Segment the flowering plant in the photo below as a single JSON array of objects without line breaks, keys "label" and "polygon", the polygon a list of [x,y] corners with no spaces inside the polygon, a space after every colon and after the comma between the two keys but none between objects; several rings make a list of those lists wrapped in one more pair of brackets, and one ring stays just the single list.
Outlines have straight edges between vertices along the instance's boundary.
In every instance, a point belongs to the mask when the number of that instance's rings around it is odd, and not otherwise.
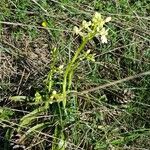
[{"label": "flowering plant", "polygon": [[101,42],[103,43],[107,43],[107,37],[106,37],[108,34],[108,30],[105,29],[104,24],[110,21],[111,19],[111,17],[108,17],[104,20],[101,15],[100,13],[96,12],[92,19],[92,21],[88,21],[88,22],[84,20],[83,21],[81,26],[79,27],[75,26],[73,29],[73,30],[76,35],[80,35],[83,39],[84,40],[86,38],[90,39],[89,40],[93,38],[95,35],[96,37],[100,35],[101,37]]},{"label": "flowering plant", "polygon": [[[81,52],[84,48],[88,41],[89,41],[93,38],[99,36],[101,36],[101,42],[103,43],[107,43],[108,28],[107,31],[104,26],[105,24],[111,20],[111,17],[108,17],[105,19],[104,20],[100,13],[96,12],[93,17],[92,20],[87,22],[88,21],[83,20],[81,26],[79,27],[75,26],[73,29],[73,33],[82,37],[82,42],[80,46],[77,49],[72,59],[68,64],[65,71],[64,75],[63,86],[63,102],[64,108],[66,105],[66,97],[68,92],[69,92],[71,85],[73,73],[76,68],[77,64],[81,59],[82,58],[78,59]],[[90,50],[88,50],[83,57],[87,58],[88,60],[95,61],[94,56],[94,54],[89,54],[90,52]]]}]

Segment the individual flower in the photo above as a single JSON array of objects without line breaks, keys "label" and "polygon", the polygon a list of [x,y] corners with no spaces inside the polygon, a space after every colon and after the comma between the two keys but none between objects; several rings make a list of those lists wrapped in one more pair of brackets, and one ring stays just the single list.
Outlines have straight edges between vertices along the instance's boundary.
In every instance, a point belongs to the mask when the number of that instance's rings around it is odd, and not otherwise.
[{"label": "individual flower", "polygon": [[52,92],[52,94],[50,98],[53,99],[57,93],[55,90]]},{"label": "individual flower", "polygon": [[106,37],[108,34],[108,30],[107,30],[104,28],[102,28],[101,32],[100,30],[101,39],[102,43],[107,43],[107,37]]},{"label": "individual flower", "polygon": [[80,31],[83,29],[77,27],[76,25],[73,29],[73,33],[77,35],[79,35],[83,37],[87,34],[84,33]]},{"label": "individual flower", "polygon": [[64,65],[60,65],[59,68],[59,69],[63,69]]},{"label": "individual flower", "polygon": [[111,21],[111,17],[107,17],[105,20],[106,23],[110,21]]},{"label": "individual flower", "polygon": [[42,24],[43,27],[47,27],[47,22],[45,21],[43,21]]},{"label": "individual flower", "polygon": [[80,31],[81,32],[79,28],[76,26],[73,28],[73,33],[77,35],[79,35]]},{"label": "individual flower", "polygon": [[91,21],[87,22],[88,21],[83,20],[82,25],[83,28],[88,29],[89,27],[90,25],[91,27]]},{"label": "individual flower", "polygon": [[64,65],[60,65],[58,69],[59,73],[62,74],[63,72]]},{"label": "individual flower", "polygon": [[42,101],[42,97],[39,92],[36,92],[35,95],[35,102],[39,102]]},{"label": "individual flower", "polygon": [[101,36],[101,42],[103,43],[107,43],[107,39],[106,36],[102,35],[104,36]]},{"label": "individual flower", "polygon": [[54,95],[56,95],[57,92],[55,90],[51,93]]},{"label": "individual flower", "polygon": [[88,49],[86,53],[89,54],[91,52],[90,48],[89,51]]}]

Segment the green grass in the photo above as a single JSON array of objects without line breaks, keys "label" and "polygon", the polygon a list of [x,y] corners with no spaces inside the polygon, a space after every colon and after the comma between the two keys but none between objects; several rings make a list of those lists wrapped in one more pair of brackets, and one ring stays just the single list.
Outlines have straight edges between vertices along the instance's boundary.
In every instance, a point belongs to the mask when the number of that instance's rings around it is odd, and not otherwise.
[{"label": "green grass", "polygon": [[[142,76],[116,84],[111,83],[131,76],[135,76],[139,74],[150,70],[150,38],[149,22],[150,18],[148,15],[149,8],[148,1],[129,1],[125,0],[117,1],[100,1],[96,0],[92,1],[83,0],[39,1],[31,0],[13,1],[1,0],[0,5],[0,36],[1,66],[0,70],[1,74],[0,93],[1,91],[0,104],[0,149],[11,149],[9,145],[14,139],[13,134],[19,133],[21,136],[17,144],[24,145],[28,150],[37,149],[41,150],[50,149],[56,150],[65,142],[66,149],[81,149],[90,150],[113,149],[117,150],[128,149],[149,149],[150,145],[150,100],[149,96],[150,90],[150,75]],[[76,50],[81,43],[81,38],[73,34],[73,26],[80,26],[82,20],[90,20],[96,10],[106,17],[111,15],[112,21],[106,25],[109,29],[108,40],[108,44],[102,44],[99,38],[95,38],[87,44],[84,50],[91,49],[91,54],[95,54],[95,62],[84,60],[79,63],[77,68],[74,72],[71,88],[71,93],[67,95],[67,101],[65,111],[61,102],[56,102],[48,106],[46,102],[50,95],[46,88],[49,82],[47,77],[50,73],[54,59],[56,59],[56,64],[52,67],[57,68],[62,64],[66,67],[68,63],[74,55]],[[55,90],[59,93],[63,74],[55,73],[53,80]],[[129,89],[134,96],[134,98],[129,94],[126,98],[124,92]],[[96,90],[92,88],[108,84],[112,85]],[[127,99],[127,103],[122,105],[117,103],[117,98],[120,101]],[[48,30],[41,26],[43,21],[47,21]],[[52,50],[55,46],[58,50],[56,54],[52,56]],[[11,100],[10,96],[24,96],[15,98],[15,101]],[[89,89],[93,89],[92,92],[81,93]],[[42,102],[39,97],[42,96]],[[62,146],[61,150],[65,149]]]}]

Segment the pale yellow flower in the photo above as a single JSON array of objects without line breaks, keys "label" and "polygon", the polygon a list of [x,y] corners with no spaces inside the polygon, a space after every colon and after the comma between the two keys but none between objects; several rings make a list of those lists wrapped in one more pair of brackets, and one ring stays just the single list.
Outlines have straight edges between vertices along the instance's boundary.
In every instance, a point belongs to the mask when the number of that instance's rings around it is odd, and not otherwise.
[{"label": "pale yellow flower", "polygon": [[90,24],[91,26],[91,21],[87,22],[88,21],[83,20],[82,25],[82,27],[86,29],[89,28]]},{"label": "pale yellow flower", "polygon": [[80,33],[80,29],[76,26],[74,26],[73,31],[74,34],[78,35]]},{"label": "pale yellow flower", "polygon": [[63,69],[64,65],[60,65],[59,68],[59,69]]},{"label": "pale yellow flower", "polygon": [[82,36],[82,37],[85,36],[85,33],[81,32],[81,29],[76,26],[73,28],[73,32],[74,34]]},{"label": "pale yellow flower", "polygon": [[52,92],[52,94],[50,98],[53,99],[57,93],[55,90]]},{"label": "pale yellow flower", "polygon": [[51,93],[54,95],[58,94],[57,93],[55,90]]},{"label": "pale yellow flower", "polygon": [[90,48],[89,51],[88,49],[86,53],[89,54],[91,52]]},{"label": "pale yellow flower", "polygon": [[100,30],[101,39],[102,43],[107,43],[107,37],[106,37],[108,34],[108,30],[105,30],[105,28],[102,28],[101,32]]},{"label": "pale yellow flower", "polygon": [[42,24],[43,27],[47,27],[47,22],[45,21],[43,21]]},{"label": "pale yellow flower", "polygon": [[111,17],[107,17],[105,20],[105,22],[107,22],[111,21]]},{"label": "pale yellow flower", "polygon": [[108,35],[108,30],[105,29],[105,27],[103,27],[100,32],[100,35],[106,35],[104,36]]},{"label": "pale yellow flower", "polygon": [[54,95],[53,95],[49,98],[52,99],[54,98]]},{"label": "pale yellow flower", "polygon": [[102,35],[101,38],[101,42],[103,43],[107,43],[107,37],[104,35]]}]

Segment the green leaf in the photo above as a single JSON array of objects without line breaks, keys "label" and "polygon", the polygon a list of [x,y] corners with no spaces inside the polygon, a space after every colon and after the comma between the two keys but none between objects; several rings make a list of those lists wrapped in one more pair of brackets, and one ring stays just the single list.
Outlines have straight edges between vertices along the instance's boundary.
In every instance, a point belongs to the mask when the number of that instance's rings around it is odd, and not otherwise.
[{"label": "green leaf", "polygon": [[37,118],[43,111],[44,113],[46,109],[44,108],[46,107],[41,107],[39,108],[38,108],[28,114],[21,118],[20,127],[19,126],[18,131],[20,131],[21,127],[28,126],[32,123],[30,122],[33,122],[36,118],[37,120]]},{"label": "green leaf", "polygon": [[21,137],[20,141],[24,141],[27,136],[32,133],[37,131],[41,131],[45,128],[51,123],[48,122],[44,122],[46,123],[41,123],[36,125],[31,128]]},{"label": "green leaf", "polygon": [[59,131],[57,126],[55,129],[54,137],[52,143],[52,150],[65,150],[66,146],[67,146],[66,143],[65,137],[63,131]]}]

